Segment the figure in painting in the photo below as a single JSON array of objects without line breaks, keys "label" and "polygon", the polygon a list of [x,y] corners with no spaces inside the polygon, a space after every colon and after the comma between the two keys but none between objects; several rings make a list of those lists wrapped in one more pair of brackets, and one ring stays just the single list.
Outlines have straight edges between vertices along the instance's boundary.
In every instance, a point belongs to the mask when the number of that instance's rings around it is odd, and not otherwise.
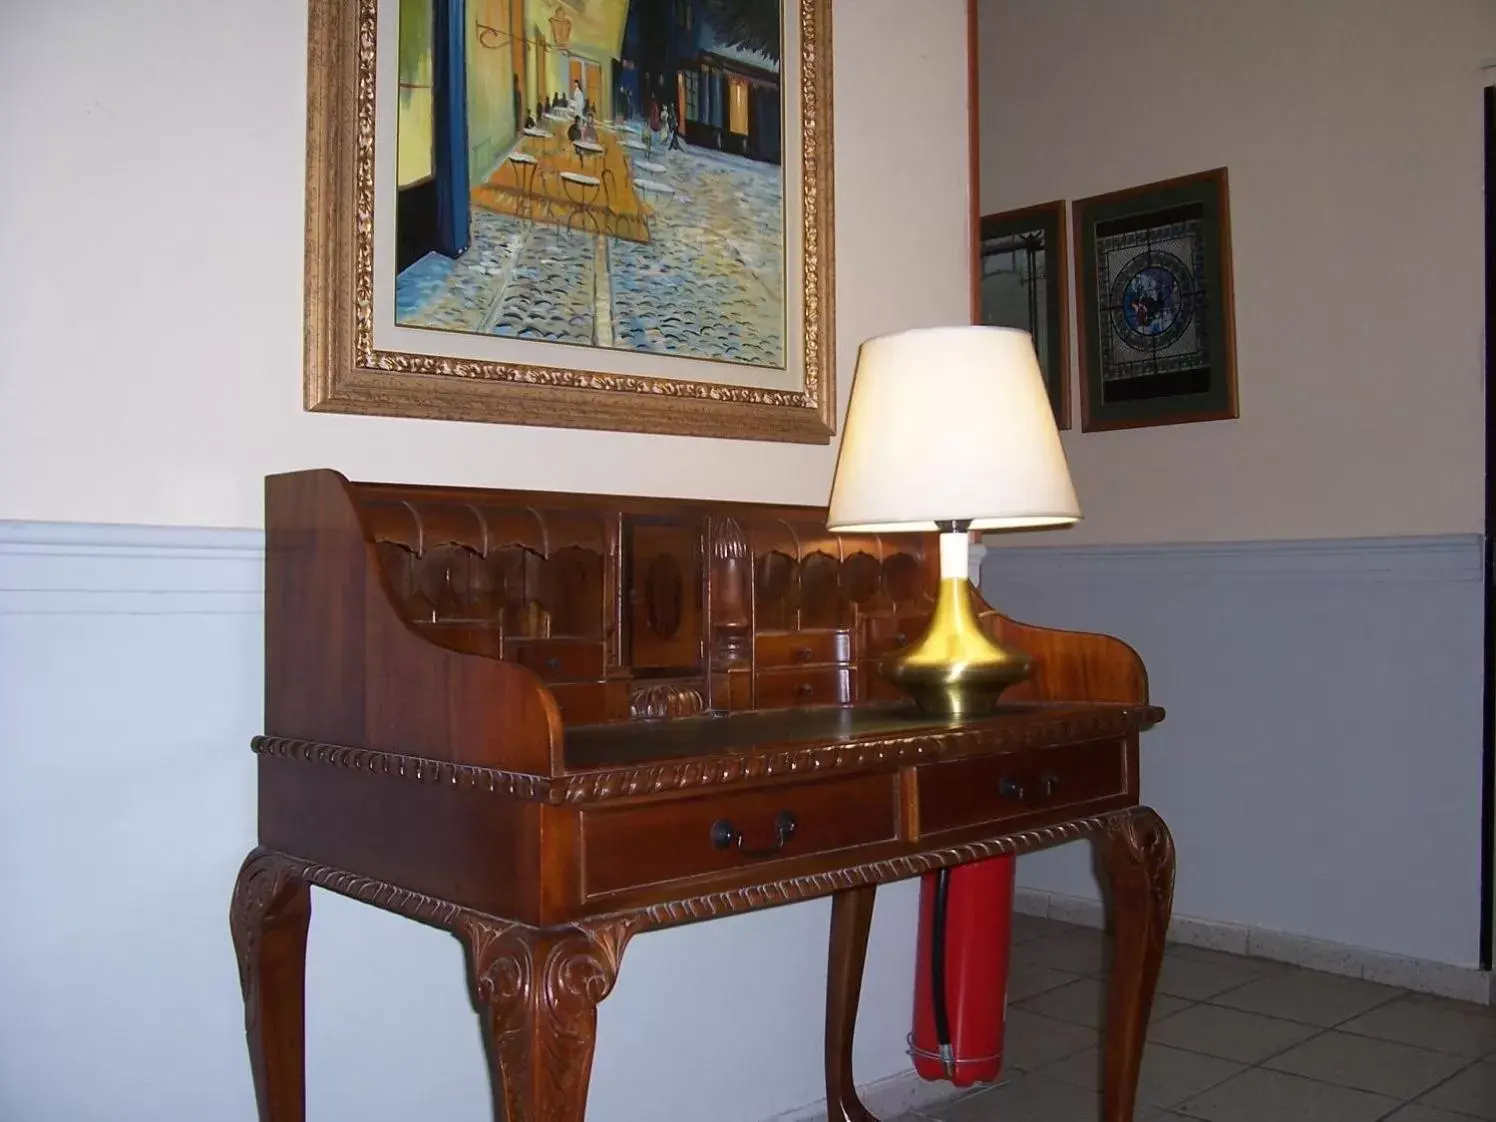
[{"label": "figure in painting", "polygon": [[[396,226],[396,323],[400,327],[506,337],[782,368],[786,365],[785,232],[781,66],[784,0],[468,0],[464,6],[400,0],[398,182]],[[478,30],[437,25],[463,9]]]}]

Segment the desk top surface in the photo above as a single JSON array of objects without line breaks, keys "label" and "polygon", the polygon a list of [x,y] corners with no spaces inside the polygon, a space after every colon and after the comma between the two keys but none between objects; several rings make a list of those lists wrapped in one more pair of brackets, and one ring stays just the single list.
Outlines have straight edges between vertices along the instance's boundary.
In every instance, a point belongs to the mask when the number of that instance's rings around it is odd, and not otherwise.
[{"label": "desk top surface", "polygon": [[956,718],[926,715],[908,701],[886,703],[735,712],[712,712],[690,717],[578,727],[566,731],[565,758],[567,772],[623,767],[654,761],[673,761],[777,749],[832,748],[866,740],[928,736],[973,731],[1016,732],[1029,725],[1107,711],[1132,717],[1127,723],[1141,730],[1162,718],[1162,711],[1150,706],[1101,705],[1082,703],[1009,703],[986,715]]}]

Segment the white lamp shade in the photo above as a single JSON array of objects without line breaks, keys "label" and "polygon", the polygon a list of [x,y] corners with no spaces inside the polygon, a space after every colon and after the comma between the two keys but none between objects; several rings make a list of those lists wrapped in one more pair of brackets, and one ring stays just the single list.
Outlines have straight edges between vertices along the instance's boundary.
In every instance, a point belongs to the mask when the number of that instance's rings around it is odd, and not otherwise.
[{"label": "white lamp shade", "polygon": [[1027,332],[1005,328],[962,326],[911,330],[870,339],[861,346],[830,501],[829,526],[832,531],[875,532],[935,530],[938,522],[970,521],[972,530],[1018,529],[1071,524],[1081,515],[1031,336]]}]

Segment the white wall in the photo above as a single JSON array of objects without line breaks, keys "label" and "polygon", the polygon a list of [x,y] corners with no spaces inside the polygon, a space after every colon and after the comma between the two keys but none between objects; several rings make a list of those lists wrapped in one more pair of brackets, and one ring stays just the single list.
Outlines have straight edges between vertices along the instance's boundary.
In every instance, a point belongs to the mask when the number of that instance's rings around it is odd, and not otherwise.
[{"label": "white wall", "polygon": [[[265,0],[252,4],[85,0],[67,4],[7,5],[0,16],[1,150],[6,171],[0,197],[0,401],[0,518],[249,527],[260,525],[263,474],[328,465],[356,478],[809,502],[825,502],[835,452],[831,448],[311,414],[302,411],[301,357],[306,0]],[[968,315],[965,6],[963,0],[838,0],[835,11],[838,343],[842,406],[858,341],[900,326],[966,321]]]},{"label": "white wall", "polygon": [[[304,414],[301,408],[301,288],[305,0],[205,4],[199,0],[83,1],[0,8],[0,504],[0,519],[254,527],[265,473],[326,464],[359,478],[824,502],[835,449]],[[261,705],[257,562],[242,543],[190,531],[129,540],[96,528],[13,525],[0,554],[0,855],[0,1117],[36,1120],[252,1118],[227,907],[236,862],[253,843],[251,737]],[[836,0],[837,332],[843,405],[858,341],[891,328],[965,320],[969,310],[965,4],[959,0]],[[827,906],[821,902],[638,938],[601,1017],[593,1113],[612,1122],[704,1117],[752,1122],[818,1099]],[[487,1118],[487,1085],[457,944],[447,936],[317,892],[308,966],[311,1118]],[[914,928],[912,885],[880,892],[857,1054],[861,1081],[905,1071]]]},{"label": "white wall", "polygon": [[1479,530],[1482,519],[1482,85],[1481,60],[1496,55],[1496,6],[1485,0],[1251,0],[1169,0],[1149,6],[1147,19],[1126,20],[1110,0],[980,0],[981,195],[984,212],[1104,192],[1224,165],[1230,168],[1241,420],[1146,430],[1083,434],[1076,430],[1065,439],[1086,519],[1074,532],[1025,536],[1014,544],[1066,544],[1435,534]]}]

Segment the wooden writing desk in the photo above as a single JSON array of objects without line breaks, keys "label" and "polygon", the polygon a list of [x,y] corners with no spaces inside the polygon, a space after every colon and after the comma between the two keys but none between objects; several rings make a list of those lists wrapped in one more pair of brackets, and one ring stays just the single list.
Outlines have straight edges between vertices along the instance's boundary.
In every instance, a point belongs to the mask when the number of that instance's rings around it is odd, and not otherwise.
[{"label": "wooden writing desk", "polygon": [[598,1004],[611,991],[627,941],[642,931],[827,895],[833,896],[826,1035],[828,1111],[835,1122],[873,1122],[854,1092],[850,1051],[876,885],[950,866],[1096,836],[1111,883],[1116,936],[1108,1002],[1104,1120],[1129,1121],[1171,904],[1174,848],[1162,819],[1138,803],[1138,739],[1163,713],[1148,704],[1145,669],[1130,647],[1105,636],[1032,628],[985,610],[984,625],[1035,657],[1035,671],[998,713],[976,719],[932,720],[891,693],[875,672],[877,656],[919,633],[936,583],[935,536],[830,536],[816,508],[354,484],[323,470],[267,480],[266,734],[258,738],[260,843],[241,868],[231,908],[256,1093],[262,1122],[304,1119],[304,952],[314,884],[450,931],[463,941],[491,1060],[496,1116],[512,1122],[583,1122]]}]

